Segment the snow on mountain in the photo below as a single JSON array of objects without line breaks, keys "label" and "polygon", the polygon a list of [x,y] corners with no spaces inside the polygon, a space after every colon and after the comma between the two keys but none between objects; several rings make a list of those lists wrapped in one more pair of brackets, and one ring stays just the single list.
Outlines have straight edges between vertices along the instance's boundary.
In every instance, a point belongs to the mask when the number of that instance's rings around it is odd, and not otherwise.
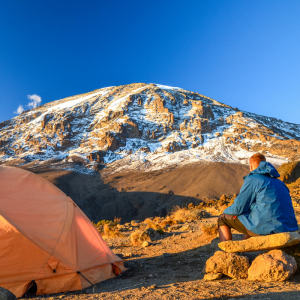
[{"label": "snow on mountain", "polygon": [[256,151],[264,152],[270,162],[278,165],[291,159],[300,159],[300,125],[284,122],[277,119],[244,112],[197,93],[177,88],[156,84],[137,83],[128,85],[105,88],[55,101],[25,112],[10,120],[0,123],[0,163],[8,165],[40,165],[48,163],[65,168],[75,168],[80,165],[81,170],[93,170],[105,165],[111,171],[138,170],[149,171],[202,161],[214,161],[247,163],[247,159]]}]

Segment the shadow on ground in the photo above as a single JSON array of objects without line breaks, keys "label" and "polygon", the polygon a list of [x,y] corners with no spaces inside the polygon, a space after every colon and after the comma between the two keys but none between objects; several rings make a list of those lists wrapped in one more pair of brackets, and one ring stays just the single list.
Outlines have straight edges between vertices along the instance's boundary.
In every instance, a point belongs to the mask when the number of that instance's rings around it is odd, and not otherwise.
[{"label": "shadow on ground", "polygon": [[213,163],[211,164],[196,164],[190,167],[184,167],[165,171],[145,172],[131,172],[111,174],[107,171],[100,171],[93,174],[86,174],[69,170],[57,170],[50,166],[28,169],[52,182],[73,199],[92,221],[97,221],[105,219],[111,220],[115,217],[121,217],[123,222],[127,222],[134,219],[143,220],[148,217],[160,216],[164,217],[176,206],[186,206],[190,203],[197,204],[207,197],[219,199],[222,194],[232,195],[238,192],[243,182],[242,176],[247,173],[247,166],[238,164]]}]

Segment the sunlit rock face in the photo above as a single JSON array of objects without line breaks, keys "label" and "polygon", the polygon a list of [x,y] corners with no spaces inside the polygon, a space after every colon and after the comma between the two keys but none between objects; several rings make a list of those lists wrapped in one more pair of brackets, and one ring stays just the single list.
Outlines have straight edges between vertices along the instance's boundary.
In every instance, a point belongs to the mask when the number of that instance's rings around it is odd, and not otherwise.
[{"label": "sunlit rock face", "polygon": [[240,162],[245,163],[254,152],[263,152],[270,161],[278,165],[286,161],[300,158],[300,125],[289,123],[273,118],[240,111],[225,104],[199,94],[182,89],[154,84],[137,83],[127,85],[105,88],[55,101],[25,112],[10,120],[0,123],[0,160],[2,164],[10,165],[41,164],[52,161],[54,167],[57,162],[65,162],[65,169],[80,164],[83,170],[94,170],[101,166],[108,166],[112,171],[132,169],[148,171],[202,161]]}]

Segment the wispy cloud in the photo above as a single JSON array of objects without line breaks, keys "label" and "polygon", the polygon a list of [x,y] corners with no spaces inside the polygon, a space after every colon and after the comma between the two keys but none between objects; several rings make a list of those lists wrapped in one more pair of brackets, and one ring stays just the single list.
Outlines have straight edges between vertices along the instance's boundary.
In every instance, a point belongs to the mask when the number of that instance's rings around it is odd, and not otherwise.
[{"label": "wispy cloud", "polygon": [[33,108],[35,108],[40,105],[41,101],[42,101],[41,97],[35,94],[31,95],[29,95],[26,97],[30,100],[32,100],[28,103],[28,107]]},{"label": "wispy cloud", "polygon": [[16,111],[14,111],[14,114],[20,114],[24,111],[24,107],[21,105],[20,104]]},{"label": "wispy cloud", "polygon": [[[42,100],[40,96],[35,94],[31,95],[27,95],[27,97],[29,100],[28,104],[26,105],[29,109],[33,109],[37,107],[41,104]],[[25,109],[24,109],[23,105],[19,105],[19,106],[15,112],[14,110],[14,114],[18,114],[18,115],[22,113]]]}]

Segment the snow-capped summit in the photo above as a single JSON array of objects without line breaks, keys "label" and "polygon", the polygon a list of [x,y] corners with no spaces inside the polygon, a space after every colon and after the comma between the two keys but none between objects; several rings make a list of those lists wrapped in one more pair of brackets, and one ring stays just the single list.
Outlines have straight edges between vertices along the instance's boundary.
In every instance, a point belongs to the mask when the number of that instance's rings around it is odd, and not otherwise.
[{"label": "snow-capped summit", "polygon": [[148,171],[200,161],[247,162],[248,157],[258,151],[265,153],[271,163],[280,164],[290,159],[300,159],[300,125],[284,122],[274,118],[243,112],[205,96],[179,88],[155,84],[136,83],[127,85],[105,88],[55,101],[25,112],[11,120],[0,123],[0,163],[5,164],[42,164],[46,161],[55,163],[63,161],[68,168],[79,163],[87,170],[106,165],[113,171],[131,169]]}]

